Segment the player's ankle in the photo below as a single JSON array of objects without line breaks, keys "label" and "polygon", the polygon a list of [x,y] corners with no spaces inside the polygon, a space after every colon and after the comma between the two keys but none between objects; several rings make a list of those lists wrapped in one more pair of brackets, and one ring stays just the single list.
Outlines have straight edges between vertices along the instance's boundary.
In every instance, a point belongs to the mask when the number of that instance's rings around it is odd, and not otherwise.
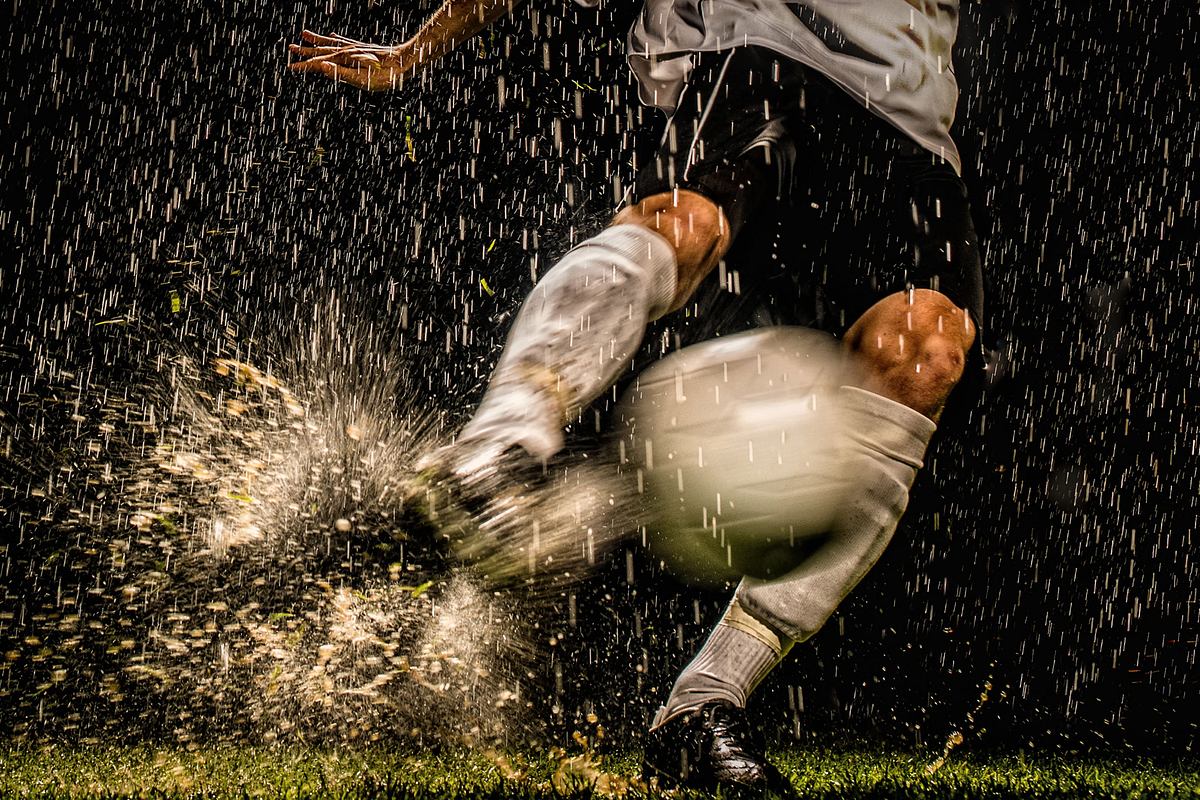
[{"label": "player's ankle", "polygon": [[510,382],[490,388],[474,417],[463,429],[457,440],[462,452],[499,453],[513,447],[519,447],[532,458],[545,461],[562,449],[564,443],[562,428],[565,414],[557,396],[534,382]]}]

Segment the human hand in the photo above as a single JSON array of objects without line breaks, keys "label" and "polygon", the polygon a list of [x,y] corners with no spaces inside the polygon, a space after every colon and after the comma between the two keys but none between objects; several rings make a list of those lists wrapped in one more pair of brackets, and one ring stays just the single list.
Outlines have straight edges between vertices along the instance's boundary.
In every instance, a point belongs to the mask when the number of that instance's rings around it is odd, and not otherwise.
[{"label": "human hand", "polygon": [[303,30],[300,36],[306,45],[289,44],[289,52],[304,59],[289,65],[289,69],[299,72],[319,72],[339,82],[348,83],[368,91],[381,91],[396,88],[404,77],[422,63],[419,51],[408,43],[395,46],[374,45],[338,35],[326,36]]}]

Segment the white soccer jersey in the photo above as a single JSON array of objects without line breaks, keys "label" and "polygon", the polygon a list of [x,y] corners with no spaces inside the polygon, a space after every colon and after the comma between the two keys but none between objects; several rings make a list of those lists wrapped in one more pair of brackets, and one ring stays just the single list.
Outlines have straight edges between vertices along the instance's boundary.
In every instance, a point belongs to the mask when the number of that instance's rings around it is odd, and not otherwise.
[{"label": "white soccer jersey", "polygon": [[[673,112],[692,64],[691,53],[722,50],[741,45],[764,46],[819,71],[922,146],[946,159],[961,173],[961,161],[950,131],[959,94],[950,56],[957,32],[959,0],[645,0],[645,6],[630,34],[628,60],[639,81],[642,102]],[[576,0],[585,6],[595,6],[600,0]]]}]

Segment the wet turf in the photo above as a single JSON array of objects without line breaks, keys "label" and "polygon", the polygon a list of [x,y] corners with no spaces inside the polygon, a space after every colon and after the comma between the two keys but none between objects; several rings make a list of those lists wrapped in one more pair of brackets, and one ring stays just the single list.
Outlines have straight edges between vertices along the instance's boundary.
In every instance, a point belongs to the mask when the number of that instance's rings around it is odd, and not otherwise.
[{"label": "wet turf", "polygon": [[[377,749],[309,750],[296,747],[256,748],[228,746],[194,750],[144,747],[24,747],[0,751],[0,795],[24,797],[181,797],[500,798],[605,797],[596,787],[638,798],[647,792],[629,781],[636,771],[636,757],[568,757],[469,754],[416,756]],[[952,758],[931,775],[929,757],[912,753],[824,748],[777,753],[777,761],[805,798],[1132,798],[1200,798],[1200,763],[1196,760],[1157,761],[1096,755],[1045,757],[964,755]]]}]

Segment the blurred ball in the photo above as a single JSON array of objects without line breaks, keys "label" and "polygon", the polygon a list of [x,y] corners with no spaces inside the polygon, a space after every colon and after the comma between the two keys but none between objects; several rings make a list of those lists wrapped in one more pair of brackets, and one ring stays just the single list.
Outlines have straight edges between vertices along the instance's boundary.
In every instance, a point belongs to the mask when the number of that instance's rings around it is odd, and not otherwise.
[{"label": "blurred ball", "polygon": [[692,583],[717,583],[747,575],[762,578],[779,577],[805,560],[826,533],[846,491],[848,479],[836,390],[842,383],[842,355],[833,337],[804,327],[770,327],[712,340],[676,352],[643,372],[618,406],[618,454],[623,470],[645,499],[643,523],[651,546],[673,571]]}]

